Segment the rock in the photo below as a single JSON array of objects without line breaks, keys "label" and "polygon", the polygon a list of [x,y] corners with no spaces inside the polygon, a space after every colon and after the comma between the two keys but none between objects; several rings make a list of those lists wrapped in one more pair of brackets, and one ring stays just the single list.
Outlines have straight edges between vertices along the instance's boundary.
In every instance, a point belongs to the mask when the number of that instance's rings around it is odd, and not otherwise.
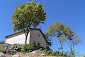
[{"label": "rock", "polygon": [[46,54],[41,54],[41,56],[46,56]]},{"label": "rock", "polygon": [[13,55],[17,53],[15,50],[9,50],[8,53]]},{"label": "rock", "polygon": [[0,52],[0,57],[5,57],[3,52]]},{"label": "rock", "polygon": [[[17,44],[5,44],[4,47],[6,52],[8,53],[8,51],[12,50],[16,50],[17,52],[17,50],[20,51],[21,51],[21,46],[23,45]],[[18,49],[19,49],[20,50],[18,50]]]},{"label": "rock", "polygon": [[19,57],[18,53],[17,55],[12,55],[12,57]]},{"label": "rock", "polygon": [[35,54],[38,53],[36,52],[38,51],[34,51],[30,53]]}]

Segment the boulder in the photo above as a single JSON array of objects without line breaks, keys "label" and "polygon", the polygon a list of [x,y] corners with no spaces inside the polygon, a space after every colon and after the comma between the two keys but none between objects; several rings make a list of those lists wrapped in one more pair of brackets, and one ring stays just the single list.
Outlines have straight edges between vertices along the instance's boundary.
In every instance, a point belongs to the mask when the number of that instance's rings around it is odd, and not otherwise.
[{"label": "boulder", "polygon": [[38,51],[35,51],[31,52],[31,54],[36,54],[37,52]]},{"label": "boulder", "polygon": [[17,55],[12,55],[12,57],[19,57],[18,53]]},{"label": "boulder", "polygon": [[8,54],[8,51],[12,50],[21,51],[21,46],[23,45],[17,44],[5,44],[4,47],[5,45],[5,50]]},{"label": "boulder", "polygon": [[0,57],[5,57],[3,52],[0,52]]},{"label": "boulder", "polygon": [[15,50],[9,50],[8,53],[13,55],[17,53]]},{"label": "boulder", "polygon": [[41,56],[46,56],[46,54],[41,54]]}]

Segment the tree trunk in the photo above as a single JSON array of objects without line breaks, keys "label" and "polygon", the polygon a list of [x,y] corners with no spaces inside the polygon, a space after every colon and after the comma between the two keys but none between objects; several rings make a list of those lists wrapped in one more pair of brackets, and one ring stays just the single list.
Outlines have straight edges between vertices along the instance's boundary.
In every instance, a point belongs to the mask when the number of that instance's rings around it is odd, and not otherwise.
[{"label": "tree trunk", "polygon": [[73,50],[73,46],[70,40],[71,48],[71,54],[74,55]]},{"label": "tree trunk", "polygon": [[63,45],[60,40],[61,47],[62,53],[63,56]]},{"label": "tree trunk", "polygon": [[25,44],[27,44],[27,40],[28,34],[29,33],[28,31],[25,35],[26,39],[25,40]]},{"label": "tree trunk", "polygon": [[[73,48],[74,50],[74,42],[73,44]],[[74,51],[73,52],[74,57],[75,56]]]},{"label": "tree trunk", "polygon": [[29,31],[27,27],[27,30],[24,29],[25,36],[26,40],[25,38],[25,45],[27,43],[27,39]]},{"label": "tree trunk", "polygon": [[72,50],[72,43],[71,45],[71,52]]},{"label": "tree trunk", "polygon": [[74,42],[73,44],[73,50],[74,48]]},{"label": "tree trunk", "polygon": [[69,46],[72,52],[72,45],[70,40],[68,41],[70,42]]},{"label": "tree trunk", "polygon": [[61,49],[63,53],[63,47],[61,43]]}]

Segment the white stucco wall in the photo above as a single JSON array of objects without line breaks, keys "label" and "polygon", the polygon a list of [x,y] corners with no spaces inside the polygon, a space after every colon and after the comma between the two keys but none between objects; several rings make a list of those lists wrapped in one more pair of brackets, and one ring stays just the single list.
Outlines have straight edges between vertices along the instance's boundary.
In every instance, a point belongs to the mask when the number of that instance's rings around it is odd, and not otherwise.
[{"label": "white stucco wall", "polygon": [[[30,36],[31,38],[30,38],[30,44],[33,44],[33,42],[35,42],[36,46],[39,42],[42,47],[46,48],[46,42],[43,36],[39,30],[31,30],[31,35]],[[38,34],[40,34],[38,35]],[[40,36],[39,36],[40,35]]]},{"label": "white stucco wall", "polygon": [[[25,44],[25,38],[26,40],[25,35],[25,33],[21,33],[17,35],[15,35],[6,39],[6,43],[11,44]],[[27,43],[29,44],[30,36],[30,32],[28,35]]]},{"label": "white stucco wall", "polygon": [[[28,33],[27,44],[33,44],[35,41],[35,43],[37,46],[39,42],[41,44],[39,45],[45,48],[46,48],[46,42],[41,32],[39,31],[41,30],[30,30],[29,35]],[[6,39],[6,43],[11,44],[25,44],[25,38],[26,40],[25,35],[25,33],[21,33],[17,35],[15,35]],[[40,35],[40,36],[39,37],[39,35]]]}]

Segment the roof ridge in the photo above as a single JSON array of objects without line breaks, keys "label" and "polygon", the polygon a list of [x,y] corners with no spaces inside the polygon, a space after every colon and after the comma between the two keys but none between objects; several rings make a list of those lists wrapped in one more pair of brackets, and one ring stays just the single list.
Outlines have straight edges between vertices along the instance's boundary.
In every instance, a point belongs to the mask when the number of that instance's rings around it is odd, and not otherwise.
[{"label": "roof ridge", "polygon": [[[24,30],[17,32],[7,36],[4,37],[7,38],[16,34],[23,33],[24,33]],[[39,28],[31,28],[29,29],[38,30],[42,30]]]}]

